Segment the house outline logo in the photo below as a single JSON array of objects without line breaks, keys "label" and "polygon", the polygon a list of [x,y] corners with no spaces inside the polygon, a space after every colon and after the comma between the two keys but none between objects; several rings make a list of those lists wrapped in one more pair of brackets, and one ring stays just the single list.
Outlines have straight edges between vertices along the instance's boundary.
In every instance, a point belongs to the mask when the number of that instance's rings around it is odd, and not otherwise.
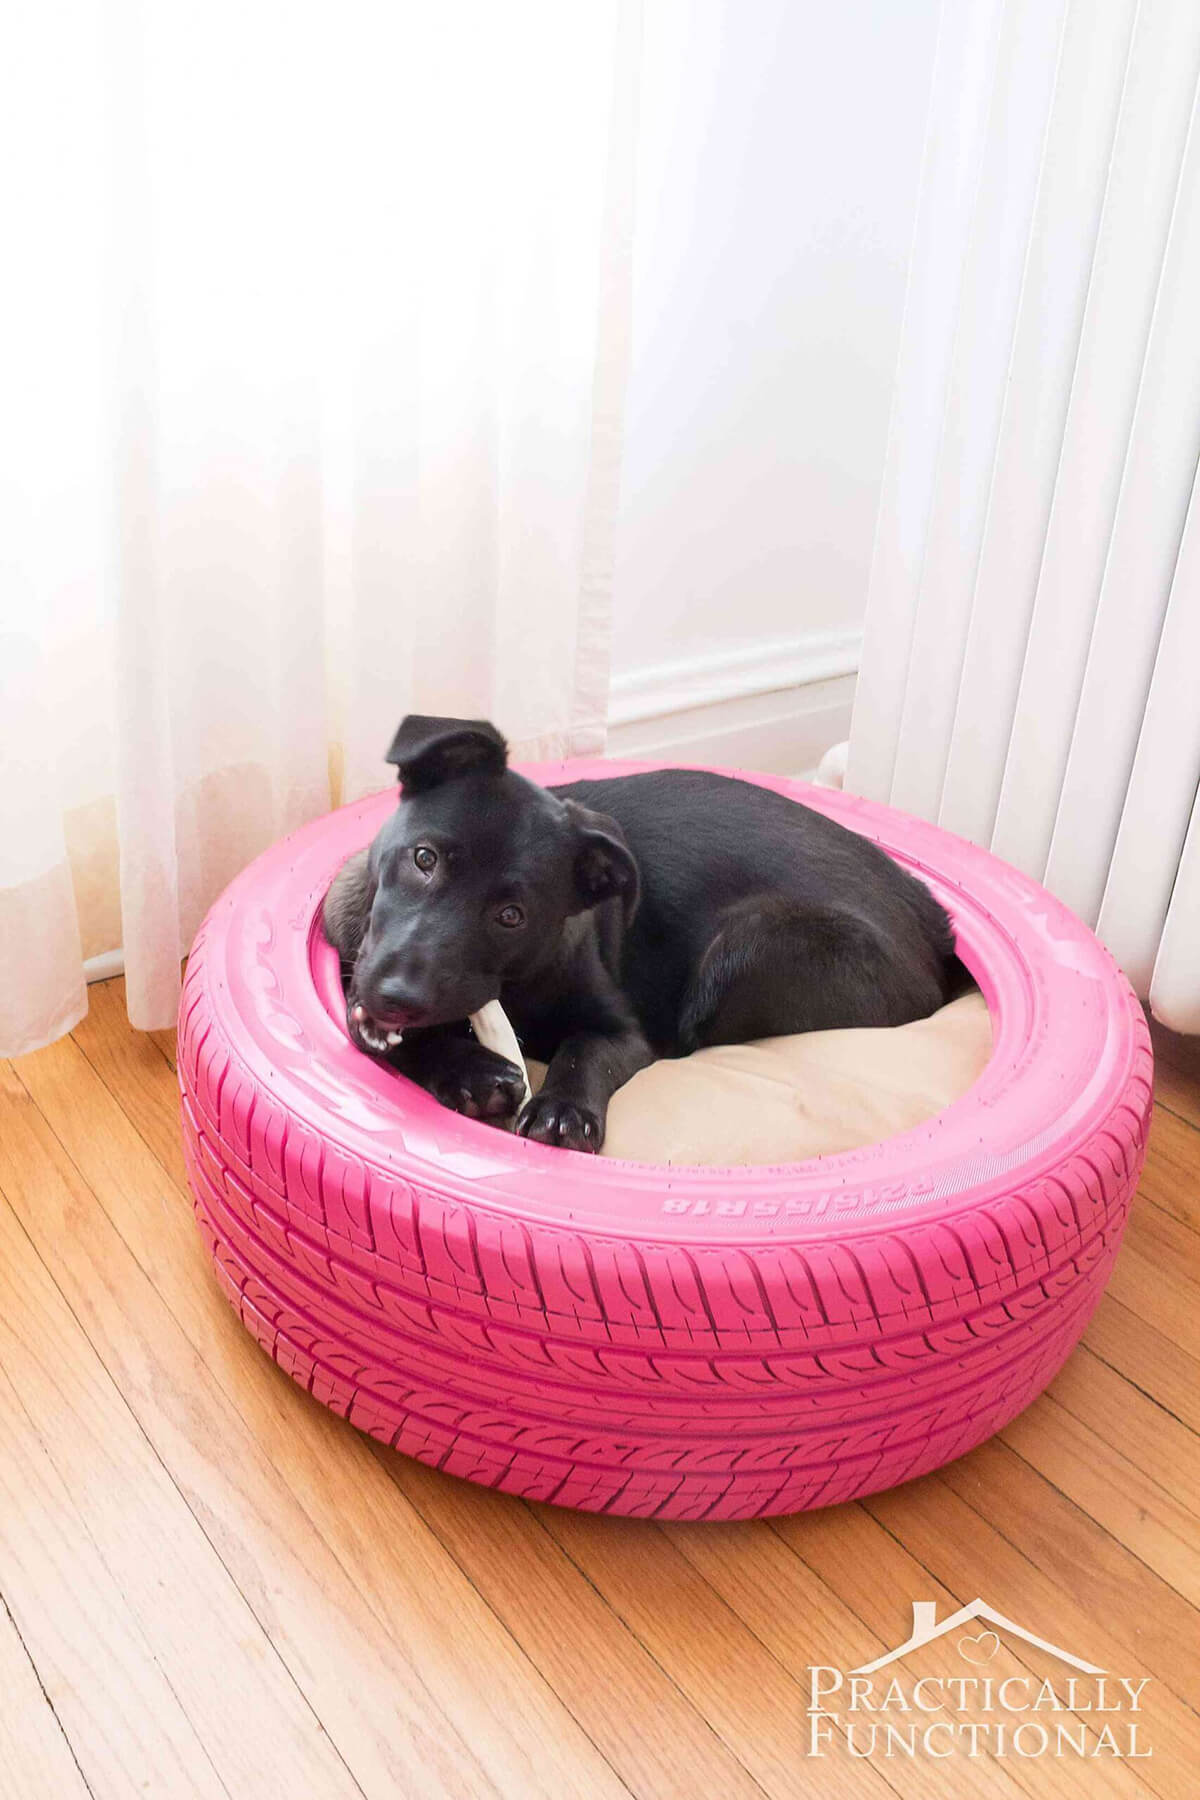
[{"label": "house outline logo", "polygon": [[985,1603],[981,1598],[977,1598],[937,1623],[937,1601],[919,1600],[912,1603],[913,1622],[910,1637],[890,1651],[847,1672],[854,1676],[869,1676],[967,1624],[981,1619],[995,1631],[1012,1635],[1052,1656],[1084,1674],[1102,1676],[1107,1670],[1078,1657],[1017,1624]]},{"label": "house outline logo", "polygon": [[[1073,1757],[1142,1760],[1155,1754],[1145,1735],[1147,1720],[1143,1697],[1153,1678],[1116,1675],[1046,1639],[978,1598],[938,1619],[938,1601],[912,1601],[912,1629],[903,1642],[851,1670],[828,1664],[809,1664],[807,1756],[820,1759],[840,1751],[857,1760],[991,1755],[1001,1760]],[[925,1647],[956,1635],[961,1673],[939,1666],[922,1673],[903,1666]],[[1041,1673],[1022,1650],[1026,1645],[1066,1668]],[[1012,1641],[1008,1666],[986,1668],[1001,1647],[1002,1638]]]}]

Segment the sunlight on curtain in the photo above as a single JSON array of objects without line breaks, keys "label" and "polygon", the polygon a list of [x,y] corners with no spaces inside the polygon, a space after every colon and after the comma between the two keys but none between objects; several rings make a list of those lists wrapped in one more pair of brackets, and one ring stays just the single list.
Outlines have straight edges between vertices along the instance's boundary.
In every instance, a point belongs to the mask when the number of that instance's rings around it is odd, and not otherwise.
[{"label": "sunlight on curtain", "polygon": [[602,748],[607,699],[609,600],[629,328],[629,270],[639,17],[635,1],[324,5],[56,0],[16,12],[0,77],[0,144],[8,267],[0,452],[4,490],[0,646],[7,801],[0,819],[0,1051],[27,1050],[67,1029],[84,1008],[81,959],[124,945],[131,1018],[144,1027],[173,1021],[180,960],[208,903],[239,868],[280,833],[387,780],[380,756],[404,710],[493,716],[523,753],[549,755]]}]

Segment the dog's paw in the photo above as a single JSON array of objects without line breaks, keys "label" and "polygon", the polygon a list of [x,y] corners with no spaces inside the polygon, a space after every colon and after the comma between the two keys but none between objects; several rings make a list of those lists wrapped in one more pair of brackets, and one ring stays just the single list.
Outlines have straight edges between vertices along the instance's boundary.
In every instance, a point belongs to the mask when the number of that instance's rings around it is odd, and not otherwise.
[{"label": "dog's paw", "polygon": [[509,1128],[521,1105],[525,1091],[524,1077],[518,1066],[490,1051],[480,1050],[472,1056],[456,1060],[453,1065],[434,1073],[429,1082],[429,1090],[441,1104],[469,1118],[478,1119],[503,1128]]},{"label": "dog's paw", "polygon": [[535,1141],[588,1153],[598,1153],[603,1140],[603,1122],[594,1112],[571,1101],[551,1095],[540,1094],[527,1101],[517,1121],[517,1133]]}]

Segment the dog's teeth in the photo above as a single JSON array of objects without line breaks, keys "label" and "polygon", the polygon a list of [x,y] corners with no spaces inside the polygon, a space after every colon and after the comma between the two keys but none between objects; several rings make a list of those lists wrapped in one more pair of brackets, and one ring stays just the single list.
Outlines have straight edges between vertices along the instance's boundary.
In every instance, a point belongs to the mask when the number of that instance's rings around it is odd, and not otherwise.
[{"label": "dog's teeth", "polygon": [[386,1041],[389,1046],[395,1046],[400,1044],[403,1040],[403,1035],[401,1031],[389,1031],[386,1035]]},{"label": "dog's teeth", "polygon": [[360,1003],[353,1007],[351,1015],[355,1022],[362,1023],[365,1019],[365,1009]]}]

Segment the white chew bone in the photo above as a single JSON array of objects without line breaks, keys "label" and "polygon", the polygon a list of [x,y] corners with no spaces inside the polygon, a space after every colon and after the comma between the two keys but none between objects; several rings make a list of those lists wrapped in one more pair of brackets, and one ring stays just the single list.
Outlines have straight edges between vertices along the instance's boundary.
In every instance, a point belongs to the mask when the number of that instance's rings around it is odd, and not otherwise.
[{"label": "white chew bone", "polygon": [[517,1065],[521,1070],[524,1083],[524,1100],[529,1100],[531,1092],[526,1065],[513,1027],[498,1000],[493,1000],[470,1016],[470,1022],[478,1042]]}]

